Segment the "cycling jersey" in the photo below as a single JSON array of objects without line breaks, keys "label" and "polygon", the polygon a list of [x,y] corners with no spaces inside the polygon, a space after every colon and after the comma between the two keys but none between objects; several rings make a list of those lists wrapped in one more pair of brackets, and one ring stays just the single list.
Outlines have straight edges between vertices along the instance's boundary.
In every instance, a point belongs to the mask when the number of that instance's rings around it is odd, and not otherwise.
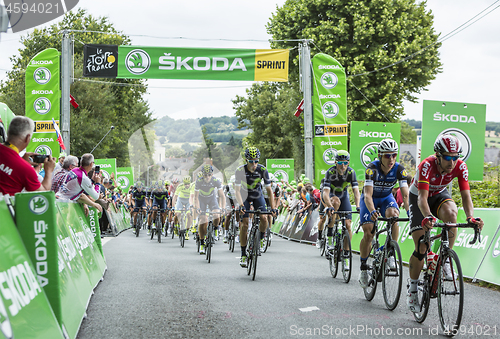
[{"label": "cycling jersey", "polygon": [[395,164],[386,175],[385,175],[381,169],[381,162],[377,159],[369,164],[365,172],[365,186],[373,186],[373,191],[372,198],[382,198],[392,194],[392,189],[395,185],[398,180],[400,187],[407,187],[407,175],[406,171],[402,165],[397,162]]},{"label": "cycling jersey", "polygon": [[429,198],[444,191],[449,183],[457,176],[458,180],[460,191],[466,190],[470,190],[468,179],[468,169],[466,163],[459,159],[458,158],[457,163],[451,173],[440,173],[440,172],[436,156],[432,155],[422,161],[414,178],[410,187],[410,193],[418,195],[418,190],[421,189],[429,191]]},{"label": "cycling jersey", "polygon": [[80,167],[68,172],[68,173],[65,177],[62,185],[56,195],[56,197],[61,199],[76,200],[85,192],[95,200],[99,199],[99,188],[98,184],[93,185],[90,178],[88,178],[87,174],[83,168]]},{"label": "cycling jersey", "polygon": [[217,195],[217,191],[222,188],[222,184],[220,180],[219,179],[212,176],[210,180],[206,182],[203,177],[197,179],[195,186],[195,191],[199,191],[199,198],[203,198],[216,197]]},{"label": "cycling jersey", "polygon": [[350,183],[353,187],[357,187],[358,184],[355,172],[351,167],[347,167],[346,171],[342,175],[337,172],[337,166],[335,165],[328,169],[323,180],[322,179],[323,188],[331,188],[330,195],[332,195],[334,191],[338,192],[346,191]]},{"label": "cycling jersey", "polygon": [[190,185],[186,188],[184,184],[179,184],[181,185],[178,185],[175,191],[174,196],[177,196],[178,198],[185,199],[189,199],[191,192],[191,185]]},{"label": "cycling jersey", "polygon": [[154,190],[150,192],[149,199],[163,200],[168,199],[169,195],[168,191],[164,190]]},{"label": "cycling jersey", "polygon": [[136,189],[132,193],[132,198],[136,200],[134,201],[144,201],[144,200],[146,197],[146,192],[144,191],[140,191]]},{"label": "cycling jersey", "polygon": [[235,186],[241,186],[244,192],[245,190],[249,198],[256,198],[262,195],[261,180],[264,180],[264,186],[270,186],[271,182],[269,178],[269,174],[266,168],[262,165],[258,164],[254,172],[249,171],[247,165],[243,165],[237,168],[235,174]]}]

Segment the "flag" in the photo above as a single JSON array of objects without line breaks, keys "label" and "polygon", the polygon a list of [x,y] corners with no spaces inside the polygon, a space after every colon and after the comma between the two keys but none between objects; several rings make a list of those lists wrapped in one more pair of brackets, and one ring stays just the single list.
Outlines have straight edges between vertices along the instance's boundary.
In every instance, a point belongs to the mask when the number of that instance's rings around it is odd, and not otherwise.
[{"label": "flag", "polygon": [[294,115],[297,117],[299,117],[303,111],[303,108],[304,100],[303,98],[296,109],[296,111]]},{"label": "flag", "polygon": [[74,97],[70,94],[70,103],[75,109],[79,107],[79,105],[76,101]]},{"label": "flag", "polygon": [[53,123],[55,131],[56,131],[57,136],[57,140],[61,148],[64,150],[66,149],[62,138],[61,133],[57,124],[54,119],[53,117],[52,119]]}]

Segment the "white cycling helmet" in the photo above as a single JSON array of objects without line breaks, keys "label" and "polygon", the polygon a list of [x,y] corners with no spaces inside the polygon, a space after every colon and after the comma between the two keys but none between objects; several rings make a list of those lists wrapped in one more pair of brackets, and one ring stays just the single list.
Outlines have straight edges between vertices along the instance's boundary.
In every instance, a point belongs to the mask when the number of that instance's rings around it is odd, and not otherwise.
[{"label": "white cycling helmet", "polygon": [[390,152],[394,153],[398,152],[398,146],[397,142],[392,139],[384,139],[379,143],[378,148],[378,153],[386,153]]}]

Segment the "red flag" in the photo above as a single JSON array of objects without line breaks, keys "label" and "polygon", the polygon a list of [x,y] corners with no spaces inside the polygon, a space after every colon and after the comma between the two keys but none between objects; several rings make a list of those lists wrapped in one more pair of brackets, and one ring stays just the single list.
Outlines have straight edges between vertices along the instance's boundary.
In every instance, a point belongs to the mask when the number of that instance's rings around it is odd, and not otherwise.
[{"label": "red flag", "polygon": [[299,117],[303,111],[303,108],[304,100],[303,98],[296,109],[296,111],[294,115],[297,117]]},{"label": "red flag", "polygon": [[54,119],[53,117],[52,119],[53,123],[55,131],[56,131],[57,139],[60,146],[63,150],[66,150],[61,134],[61,133],[57,124]]},{"label": "red flag", "polygon": [[70,103],[75,109],[79,107],[79,105],[76,101],[74,97],[70,94]]}]

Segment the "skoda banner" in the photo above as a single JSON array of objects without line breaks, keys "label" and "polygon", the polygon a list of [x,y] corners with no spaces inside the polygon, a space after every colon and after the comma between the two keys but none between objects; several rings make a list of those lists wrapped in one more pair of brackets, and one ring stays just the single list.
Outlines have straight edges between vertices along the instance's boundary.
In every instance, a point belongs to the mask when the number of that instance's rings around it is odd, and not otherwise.
[{"label": "skoda banner", "polygon": [[100,166],[100,169],[102,176],[103,179],[110,179],[112,173],[116,174],[114,175],[115,181],[117,177],[116,159],[114,158],[112,159],[94,159],[95,166]]},{"label": "skoda banner", "polygon": [[133,177],[133,168],[131,167],[118,167],[117,170],[116,177],[116,181],[117,183],[125,194],[127,193],[130,187],[131,186],[132,186],[134,182]]},{"label": "skoda banner", "polygon": [[42,51],[35,56],[28,64],[25,75],[25,102],[26,110],[25,115],[35,121],[36,128],[32,140],[27,148],[27,151],[43,154],[50,154],[57,158],[59,155],[60,148],[57,140],[57,136],[52,126],[52,118],[59,122],[60,112],[60,101],[61,97],[60,84],[60,52],[53,48],[49,48]]},{"label": "skoda banner", "polygon": [[107,77],[149,79],[181,79],[204,80],[267,81],[284,82],[288,81],[289,55],[289,50],[267,49],[227,49],[205,48],[153,47],[129,46],[100,45],[90,45],[84,49],[84,76],[91,77]]},{"label": "skoda banner", "polygon": [[266,159],[266,167],[269,173],[273,173],[278,181],[285,180],[283,181],[291,182],[294,178],[294,159]]},{"label": "skoda banner", "polygon": [[335,162],[335,157],[338,150],[347,150],[347,105],[346,82],[345,69],[333,57],[320,53],[314,56],[312,60],[314,80],[312,100],[313,106],[314,137],[313,141],[315,165],[314,179],[315,185],[319,187],[321,179],[324,178],[326,172]]},{"label": "skoda banner", "polygon": [[424,100],[423,105],[422,138],[422,148],[421,159],[424,159],[434,153],[433,148],[434,143],[438,135],[447,133],[455,135],[460,141],[462,145],[463,151],[461,159],[466,162],[469,173],[469,180],[474,180],[481,181],[483,177],[484,151],[486,122],[486,105],[482,104],[475,104]]},{"label": "skoda banner", "polygon": [[[378,143],[385,138],[389,138],[394,140],[400,145],[400,123],[369,122],[360,122],[352,121],[351,126],[350,151],[350,167],[354,169],[358,180],[364,181],[364,173],[369,163],[377,159],[378,151]],[[399,161],[399,153],[397,158]]]}]

